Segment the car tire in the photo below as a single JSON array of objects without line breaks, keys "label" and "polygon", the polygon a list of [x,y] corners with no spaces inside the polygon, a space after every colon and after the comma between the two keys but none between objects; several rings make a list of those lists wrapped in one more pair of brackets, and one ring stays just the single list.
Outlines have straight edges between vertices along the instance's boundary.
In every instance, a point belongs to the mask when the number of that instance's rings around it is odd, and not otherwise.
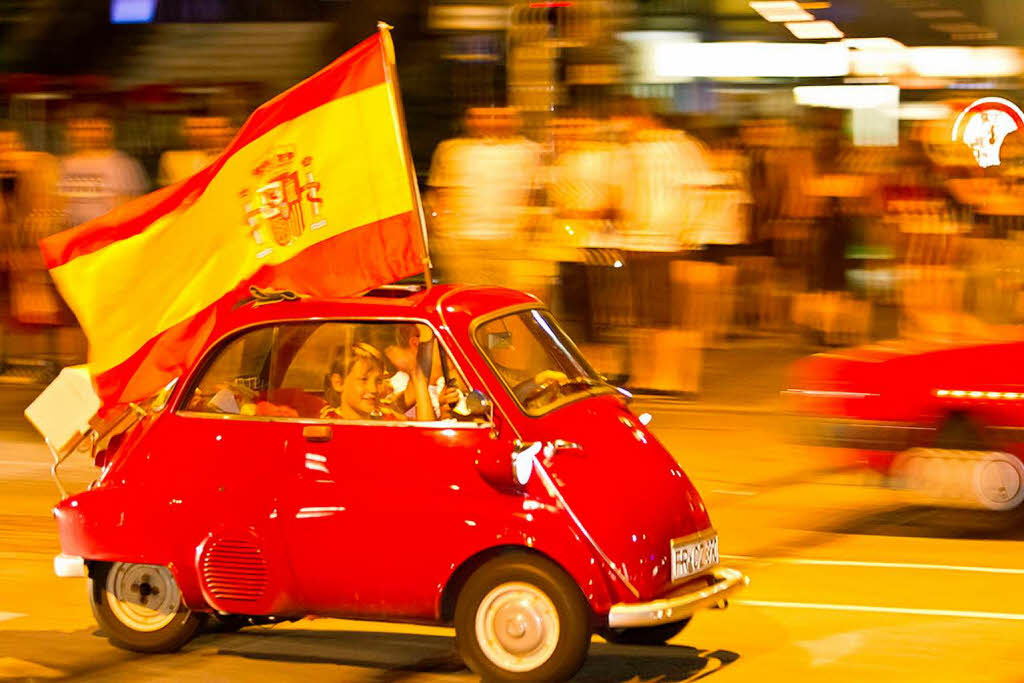
[{"label": "car tire", "polygon": [[173,576],[168,568],[162,566],[114,562],[91,565],[88,586],[91,608],[99,625],[112,644],[123,649],[145,653],[163,653],[177,651],[194,636],[205,620],[205,615],[193,612],[185,605]]},{"label": "car tire", "polygon": [[681,621],[647,627],[619,628],[606,627],[599,630],[599,634],[608,642],[621,645],[658,646],[665,644],[684,630],[690,621],[690,617]]},{"label": "car tire", "polygon": [[500,556],[484,564],[471,575],[460,591],[455,610],[456,646],[465,664],[486,681],[566,681],[582,667],[590,645],[592,612],[576,583],[556,564],[540,556],[524,553]]}]

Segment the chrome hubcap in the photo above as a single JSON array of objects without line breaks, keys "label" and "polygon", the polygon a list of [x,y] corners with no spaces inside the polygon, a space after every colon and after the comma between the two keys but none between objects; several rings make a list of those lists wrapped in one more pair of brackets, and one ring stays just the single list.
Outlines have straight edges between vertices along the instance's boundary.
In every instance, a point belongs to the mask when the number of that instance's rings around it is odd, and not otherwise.
[{"label": "chrome hubcap", "polygon": [[173,620],[181,605],[181,595],[171,573],[167,568],[155,565],[115,563],[108,573],[105,587],[107,603],[115,617],[126,626],[139,632],[151,632],[163,628]]},{"label": "chrome hubcap", "polygon": [[559,621],[556,608],[546,594],[531,584],[514,582],[502,584],[490,591],[480,604],[476,613],[475,628],[478,644],[486,657],[497,666],[511,672],[526,672],[538,668],[550,658],[557,644],[559,635]]}]

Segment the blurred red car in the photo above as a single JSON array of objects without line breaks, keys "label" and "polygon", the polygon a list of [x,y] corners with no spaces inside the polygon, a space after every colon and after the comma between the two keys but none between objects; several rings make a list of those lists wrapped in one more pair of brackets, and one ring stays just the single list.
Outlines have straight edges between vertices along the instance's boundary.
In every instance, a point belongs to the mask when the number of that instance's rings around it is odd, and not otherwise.
[{"label": "blurred red car", "polygon": [[784,393],[790,410],[798,416],[799,434],[804,443],[848,450],[857,461],[892,477],[895,483],[945,501],[1003,511],[1018,508],[1024,500],[1024,397],[1024,342],[975,345],[946,345],[915,342],[891,342],[814,355],[798,362],[791,369],[788,387]]},{"label": "blurred red car", "polygon": [[[430,289],[390,287],[351,299],[291,301],[240,308],[220,324],[198,362],[126,432],[120,442],[99,455],[103,473],[89,490],[64,499],[55,509],[63,552],[56,563],[59,575],[88,575],[93,613],[113,644],[144,652],[172,651],[187,642],[210,612],[230,625],[312,615],[455,625],[458,648],[468,665],[486,678],[561,681],[582,666],[593,630],[616,642],[662,644],[680,631],[697,609],[718,606],[747,580],[740,572],[718,566],[718,541],[699,493],[665,448],[627,407],[625,395],[600,379],[537,299],[507,289],[436,286]],[[424,421],[425,399],[408,408],[408,370],[410,356],[429,367],[430,417]],[[344,410],[365,406],[365,419],[345,419]],[[350,350],[366,362],[338,365]],[[379,385],[386,383],[393,403],[385,403]],[[390,378],[377,374],[389,358]]]}]

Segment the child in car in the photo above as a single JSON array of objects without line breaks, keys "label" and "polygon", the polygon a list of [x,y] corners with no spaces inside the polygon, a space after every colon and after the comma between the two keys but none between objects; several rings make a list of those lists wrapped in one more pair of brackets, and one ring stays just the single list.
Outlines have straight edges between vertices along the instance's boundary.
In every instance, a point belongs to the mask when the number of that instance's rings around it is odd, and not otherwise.
[{"label": "child in car", "polygon": [[[363,342],[356,344],[337,356],[325,380],[324,399],[328,402],[319,415],[324,419],[403,421],[408,417],[380,401],[385,392],[386,380],[384,355],[371,344]],[[417,397],[415,419],[425,421],[434,420],[426,379],[418,367],[413,367],[410,382]]]}]

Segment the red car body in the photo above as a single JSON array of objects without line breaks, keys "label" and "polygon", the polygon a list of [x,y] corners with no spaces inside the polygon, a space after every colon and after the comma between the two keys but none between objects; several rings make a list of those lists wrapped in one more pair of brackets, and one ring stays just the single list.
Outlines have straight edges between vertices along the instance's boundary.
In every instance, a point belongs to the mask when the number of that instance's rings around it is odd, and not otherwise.
[{"label": "red car body", "polygon": [[[890,342],[814,355],[793,365],[785,393],[790,411],[804,418],[801,436],[811,444],[849,450],[853,460],[886,474],[894,474],[903,461],[900,456],[911,451],[946,459],[953,450],[963,459],[973,453],[998,453],[1006,464],[1010,498],[1019,498],[1024,491],[1020,462],[1024,449],[1024,342],[963,345]],[[979,472],[964,470],[963,477],[975,477]]]},{"label": "red car body", "polygon": [[[436,286],[400,297],[371,295],[339,300],[301,300],[239,309],[219,323],[199,361],[175,386],[164,408],[144,415],[105,458],[102,476],[89,490],[65,499],[55,508],[63,554],[91,561],[169,566],[187,605],[194,611],[287,617],[316,615],[449,624],[460,585],[482,562],[510,547],[544,555],[565,570],[585,594],[596,624],[606,624],[614,606],[652,607],[681,589],[670,571],[672,540],[713,532],[703,501],[679,465],[614,390],[595,390],[537,418],[525,413],[473,341],[474,326],[503,312],[541,308],[533,297],[507,289]],[[412,321],[431,326],[472,388],[484,391],[494,403],[493,425],[332,424],[314,440],[303,434],[310,419],[204,414],[187,411],[187,391],[208,360],[236,331],[266,324],[334,320]],[[489,473],[506,467],[517,442],[570,442],[569,449],[548,448],[536,459],[534,474],[523,487],[501,487]],[[745,578],[708,573],[699,607],[719,602]]]}]

